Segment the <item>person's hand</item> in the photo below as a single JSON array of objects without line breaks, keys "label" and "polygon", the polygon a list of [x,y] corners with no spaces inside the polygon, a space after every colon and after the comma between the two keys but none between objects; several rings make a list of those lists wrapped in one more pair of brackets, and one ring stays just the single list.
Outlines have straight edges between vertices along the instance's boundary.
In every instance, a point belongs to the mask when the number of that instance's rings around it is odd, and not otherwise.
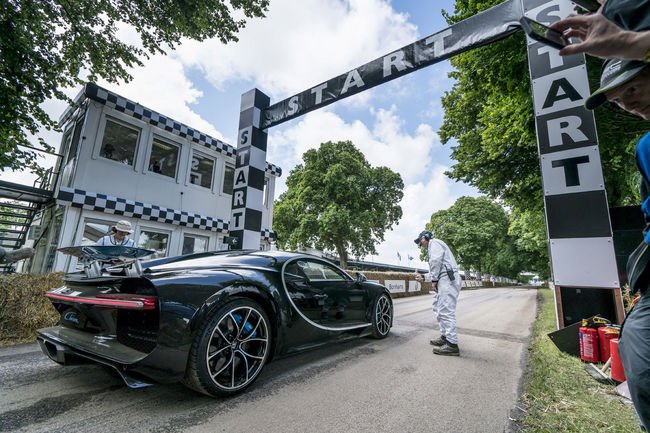
[{"label": "person's hand", "polygon": [[561,49],[559,54],[564,56],[582,53],[586,53],[596,57],[607,58],[640,59],[644,58],[649,48],[645,42],[650,32],[635,32],[623,30],[599,12],[591,14],[570,16],[550,25],[551,28],[563,33],[565,38],[574,37],[580,39],[580,42],[571,44]]},{"label": "person's hand", "polygon": [[437,282],[432,282],[432,289],[435,293],[439,293],[438,292]]},{"label": "person's hand", "polygon": [[419,273],[416,273],[415,278],[416,281],[418,282],[422,282],[424,281],[424,277]]}]

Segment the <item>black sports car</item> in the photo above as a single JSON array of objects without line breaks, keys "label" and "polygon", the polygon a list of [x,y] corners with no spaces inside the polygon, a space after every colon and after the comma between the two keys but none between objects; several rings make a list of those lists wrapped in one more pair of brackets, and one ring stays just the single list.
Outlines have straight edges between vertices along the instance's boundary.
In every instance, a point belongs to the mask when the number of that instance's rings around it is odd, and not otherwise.
[{"label": "black sports car", "polygon": [[84,272],[66,274],[64,286],[49,291],[46,295],[61,315],[58,326],[38,330],[37,338],[44,353],[62,365],[89,361],[113,367],[130,387],[146,386],[153,382],[165,383],[179,381],[200,392],[215,396],[227,396],[240,392],[254,381],[264,366],[273,358],[316,347],[334,339],[370,335],[376,338],[386,338],[392,325],[393,306],[390,294],[386,287],[369,281],[360,273],[353,278],[331,262],[315,256],[281,251],[228,251],[204,253],[140,262],[140,258],[147,250],[123,247],[69,247],[61,250],[65,253],[77,256],[85,267]]}]

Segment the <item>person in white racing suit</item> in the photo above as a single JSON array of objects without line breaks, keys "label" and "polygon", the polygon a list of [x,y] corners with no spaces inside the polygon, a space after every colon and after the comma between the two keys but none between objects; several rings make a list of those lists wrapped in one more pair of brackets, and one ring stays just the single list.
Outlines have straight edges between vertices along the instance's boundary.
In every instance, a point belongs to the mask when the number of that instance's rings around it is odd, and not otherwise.
[{"label": "person in white racing suit", "polygon": [[429,273],[424,276],[418,272],[415,279],[420,282],[431,281],[435,293],[433,302],[432,309],[438,320],[441,336],[429,342],[434,346],[433,353],[438,355],[459,356],[458,337],[456,323],[456,306],[461,287],[461,280],[456,261],[450,249],[443,241],[434,238],[431,232],[426,230],[421,232],[414,241],[420,248],[426,248],[429,267]]}]

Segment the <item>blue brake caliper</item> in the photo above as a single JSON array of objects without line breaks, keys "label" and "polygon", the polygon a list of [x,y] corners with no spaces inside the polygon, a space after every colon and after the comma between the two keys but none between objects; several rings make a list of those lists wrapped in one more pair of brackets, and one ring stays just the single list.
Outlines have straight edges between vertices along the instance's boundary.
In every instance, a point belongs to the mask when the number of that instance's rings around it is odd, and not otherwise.
[{"label": "blue brake caliper", "polygon": [[234,317],[237,324],[239,326],[241,330],[240,337],[242,338],[246,338],[255,337],[257,333],[257,331],[256,330],[253,334],[249,335],[253,329],[253,325],[248,320],[247,322],[243,324],[243,329],[241,329],[243,318],[243,316],[239,314],[235,314]]}]

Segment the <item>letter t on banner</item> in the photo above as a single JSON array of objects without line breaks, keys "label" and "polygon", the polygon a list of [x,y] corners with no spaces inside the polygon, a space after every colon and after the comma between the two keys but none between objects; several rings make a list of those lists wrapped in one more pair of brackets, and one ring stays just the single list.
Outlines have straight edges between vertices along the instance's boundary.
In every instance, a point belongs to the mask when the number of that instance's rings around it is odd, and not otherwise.
[{"label": "letter t on banner", "polygon": [[[590,92],[584,54],[561,57],[557,49],[528,38],[528,55],[545,203],[546,221],[559,327],[563,327],[595,314],[607,315],[610,320],[620,322],[624,316],[608,206],[600,159],[600,155],[593,113],[584,108],[584,103]],[[567,0],[523,0],[524,14],[529,18],[548,25],[573,13],[573,4]],[[608,312],[586,310],[602,308],[588,298],[613,299],[615,304]],[[610,298],[607,290],[592,289],[609,289],[614,294]]]},{"label": "letter t on banner", "polygon": [[267,144],[267,132],[259,128],[261,111],[269,106],[270,98],[256,88],[242,94],[240,113],[238,142],[233,187],[231,219],[229,226],[229,235],[236,238],[238,242],[234,249],[260,249],[263,200]]}]

